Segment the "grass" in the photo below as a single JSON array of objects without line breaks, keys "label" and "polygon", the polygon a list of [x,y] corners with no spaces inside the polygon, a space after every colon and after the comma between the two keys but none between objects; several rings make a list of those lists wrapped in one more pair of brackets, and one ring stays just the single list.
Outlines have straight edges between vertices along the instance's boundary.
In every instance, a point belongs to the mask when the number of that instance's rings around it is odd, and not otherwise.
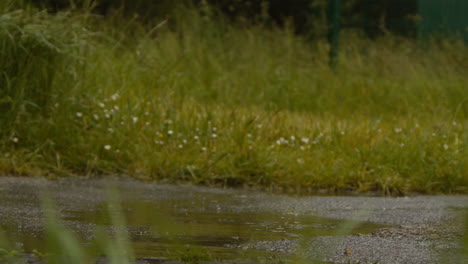
[{"label": "grass", "polygon": [[7,175],[62,177],[70,175],[127,175],[141,180],[171,183],[190,182],[195,184],[254,187],[296,192],[312,192],[375,191],[386,194],[400,194],[410,192],[433,193],[466,193],[468,188],[466,143],[468,139],[468,79],[466,75],[468,47],[459,40],[432,40],[425,43],[389,35],[373,40],[366,39],[357,32],[343,32],[339,63],[335,73],[328,68],[328,46],[325,40],[308,41],[294,34],[292,29],[228,22],[209,7],[179,7],[168,20],[163,19],[144,25],[135,20],[125,20],[117,15],[101,18],[81,10],[50,14],[31,8],[2,4],[0,11],[0,173]]}]

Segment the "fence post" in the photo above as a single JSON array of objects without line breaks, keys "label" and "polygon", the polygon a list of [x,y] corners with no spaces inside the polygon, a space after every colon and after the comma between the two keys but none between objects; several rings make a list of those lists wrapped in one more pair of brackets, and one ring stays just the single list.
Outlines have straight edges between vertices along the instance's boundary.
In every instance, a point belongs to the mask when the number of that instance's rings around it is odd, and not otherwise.
[{"label": "fence post", "polygon": [[334,70],[338,61],[339,37],[340,31],[341,9],[341,0],[329,0],[328,9],[328,41],[330,45],[329,60],[330,67]]}]

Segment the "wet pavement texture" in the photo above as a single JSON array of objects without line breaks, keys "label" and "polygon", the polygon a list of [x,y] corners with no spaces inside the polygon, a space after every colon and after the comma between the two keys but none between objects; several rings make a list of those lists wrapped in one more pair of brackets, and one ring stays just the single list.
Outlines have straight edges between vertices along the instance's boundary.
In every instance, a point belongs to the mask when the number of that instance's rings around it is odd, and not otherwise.
[{"label": "wet pavement texture", "polygon": [[[121,212],[127,222],[127,228],[138,263],[179,263],[167,252],[179,252],[193,246],[206,252],[217,260],[205,263],[279,263],[296,258],[318,259],[326,263],[466,263],[466,256],[462,255],[463,246],[461,242],[468,203],[468,196],[421,196],[393,198],[389,197],[361,197],[317,196],[299,197],[251,191],[188,186],[158,185],[123,179],[113,182],[117,187],[122,207]],[[0,177],[0,227],[19,248],[27,252],[33,249],[44,250],[44,227],[41,201],[46,193],[55,202],[57,213],[65,225],[71,228],[81,239],[85,245],[95,237],[97,228],[103,228],[110,233],[114,232],[111,219],[107,214],[109,180],[74,178],[52,181],[41,178],[26,178]],[[101,259],[96,263],[106,263],[105,259]]]}]

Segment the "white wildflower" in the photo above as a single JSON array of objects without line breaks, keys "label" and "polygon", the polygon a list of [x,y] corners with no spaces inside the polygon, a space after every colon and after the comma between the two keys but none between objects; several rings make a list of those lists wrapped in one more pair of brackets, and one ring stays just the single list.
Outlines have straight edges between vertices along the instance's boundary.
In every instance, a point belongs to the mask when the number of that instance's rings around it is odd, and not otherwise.
[{"label": "white wildflower", "polygon": [[111,148],[111,146],[109,145],[105,145],[104,148],[106,150],[110,150]]},{"label": "white wildflower", "polygon": [[446,144],[443,145],[443,146],[445,150],[448,150],[449,148],[450,147]]},{"label": "white wildflower", "polygon": [[118,93],[114,93],[116,94],[111,95],[111,99],[114,101],[115,101],[119,98],[119,94]]},{"label": "white wildflower", "polygon": [[76,112],[76,116],[80,118],[84,115],[80,112]]},{"label": "white wildflower", "polygon": [[172,130],[168,130],[167,133],[168,135],[172,135],[173,133],[173,131]]},{"label": "white wildflower", "polygon": [[132,117],[132,119],[133,123],[137,123],[138,121],[138,117],[134,117],[136,116]]}]

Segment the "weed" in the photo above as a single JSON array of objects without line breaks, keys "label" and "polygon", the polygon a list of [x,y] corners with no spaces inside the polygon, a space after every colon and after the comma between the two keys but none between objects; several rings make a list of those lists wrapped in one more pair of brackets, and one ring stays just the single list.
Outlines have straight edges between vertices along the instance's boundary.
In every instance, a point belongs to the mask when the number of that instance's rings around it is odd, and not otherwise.
[{"label": "weed", "polygon": [[354,32],[344,32],[340,63],[335,74],[328,67],[328,47],[324,39],[311,43],[293,34],[291,28],[270,28],[260,25],[236,25],[196,8],[178,8],[171,21],[161,19],[155,27],[117,18],[101,18],[76,10],[51,15],[31,8],[20,10],[1,5],[0,27],[0,172],[4,174],[61,177],[69,175],[105,175],[126,174],[142,180],[162,182],[233,186],[258,186],[296,192],[378,191],[384,194],[400,194],[408,192],[437,193],[467,193],[466,156],[468,100],[466,90],[467,46],[461,42],[436,40],[423,47],[414,41],[387,35],[375,40],[364,39]]}]

